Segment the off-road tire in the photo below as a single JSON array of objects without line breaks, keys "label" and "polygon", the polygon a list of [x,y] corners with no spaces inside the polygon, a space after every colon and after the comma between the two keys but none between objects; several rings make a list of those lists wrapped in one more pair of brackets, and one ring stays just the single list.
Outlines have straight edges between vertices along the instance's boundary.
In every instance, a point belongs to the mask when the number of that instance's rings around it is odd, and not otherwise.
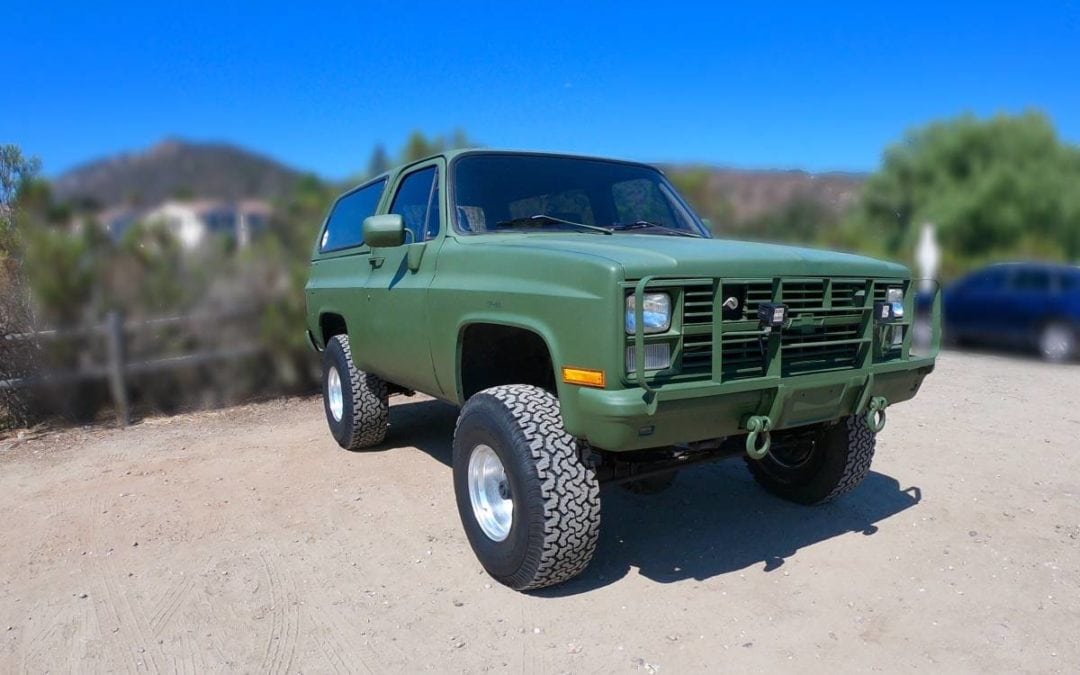
[{"label": "off-road tire", "polygon": [[[813,444],[805,464],[795,469],[780,463],[771,454],[760,460],[745,458],[752,475],[769,492],[786,500],[805,505],[812,505],[826,503],[851,491],[859,485],[869,473],[876,445],[876,436],[867,425],[865,415],[852,415],[833,425],[822,426],[804,441]],[[774,444],[781,442],[774,433]]]},{"label": "off-road tire", "polygon": [[[1076,358],[1080,337],[1074,329],[1065,323],[1055,321],[1048,323],[1041,328],[1038,338],[1038,347],[1041,357],[1045,360],[1052,363],[1062,363],[1070,361]],[[1047,341],[1053,340],[1052,333],[1057,333],[1055,342],[1059,340],[1063,342],[1051,348]]]},{"label": "off-road tire", "polygon": [[[453,445],[453,476],[459,514],[473,551],[487,572],[499,582],[516,590],[537,589],[561,583],[583,572],[593,557],[599,535],[600,517],[599,483],[594,471],[580,461],[577,441],[564,430],[558,398],[540,387],[525,385],[505,385],[486,389],[472,396],[463,407],[456,426]],[[509,532],[502,541],[495,541],[484,532],[474,514],[468,487],[468,469],[471,453],[482,444],[494,450],[505,470],[513,511]]]},{"label": "off-road tire", "polygon": [[[359,450],[380,444],[385,438],[389,423],[388,389],[385,381],[373,374],[358,370],[353,363],[348,335],[340,334],[334,336],[328,341],[323,358],[323,396],[325,415],[333,437],[342,448],[349,450]],[[336,369],[341,380],[343,407],[340,421],[331,412],[329,390],[329,377],[332,369]]]},{"label": "off-road tire", "polygon": [[665,491],[671,487],[677,474],[677,470],[670,471],[619,484],[622,488],[631,493],[639,495],[653,495],[661,493]]}]

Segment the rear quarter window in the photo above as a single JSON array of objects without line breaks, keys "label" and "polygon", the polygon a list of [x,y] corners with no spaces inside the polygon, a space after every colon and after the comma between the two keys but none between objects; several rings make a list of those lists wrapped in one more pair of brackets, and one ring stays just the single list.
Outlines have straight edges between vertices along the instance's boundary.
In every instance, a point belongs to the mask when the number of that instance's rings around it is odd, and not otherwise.
[{"label": "rear quarter window", "polygon": [[326,252],[359,246],[363,244],[362,224],[365,218],[374,215],[386,186],[386,180],[384,179],[342,196],[335,204],[330,214],[320,242],[320,252]]}]

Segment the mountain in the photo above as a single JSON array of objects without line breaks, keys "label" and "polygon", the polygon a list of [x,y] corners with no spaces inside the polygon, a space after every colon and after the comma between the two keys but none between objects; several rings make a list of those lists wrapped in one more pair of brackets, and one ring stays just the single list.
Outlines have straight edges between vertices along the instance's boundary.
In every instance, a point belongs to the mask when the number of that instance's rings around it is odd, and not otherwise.
[{"label": "mountain", "polygon": [[688,199],[706,211],[733,223],[745,223],[767,215],[794,203],[811,203],[822,212],[838,216],[846,212],[856,202],[866,178],[865,174],[833,172],[815,174],[800,170],[748,170],[702,165],[665,165],[664,169]]},{"label": "mountain", "polygon": [[274,160],[242,148],[222,143],[199,143],[171,139],[160,142],[146,151],[122,154],[90,162],[66,172],[53,181],[54,196],[63,201],[75,201],[106,207],[125,205],[150,206],[171,198],[179,197],[233,200],[247,198],[273,199],[287,194],[301,177],[301,173]]},{"label": "mountain", "polygon": [[[223,143],[200,143],[172,139],[161,142],[145,151],[122,154],[88,163],[59,176],[53,183],[54,195],[61,200],[93,204],[103,208],[122,206],[152,206],[171,198],[226,199],[257,198],[271,201],[288,193],[302,176],[301,172],[247,149]],[[835,173],[812,174],[804,171],[746,170],[687,164],[668,164],[663,167],[679,188],[704,215],[736,224],[749,222],[796,202],[809,202],[825,214],[840,215],[853,204],[865,179],[859,174]]]}]

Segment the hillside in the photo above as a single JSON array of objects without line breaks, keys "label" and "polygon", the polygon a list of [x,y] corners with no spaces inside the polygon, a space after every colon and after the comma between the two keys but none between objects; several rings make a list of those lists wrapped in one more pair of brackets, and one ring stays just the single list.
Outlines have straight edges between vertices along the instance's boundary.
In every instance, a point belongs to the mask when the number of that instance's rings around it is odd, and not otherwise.
[{"label": "hillside", "polygon": [[301,173],[276,161],[245,149],[226,144],[165,140],[145,151],[118,155],[90,162],[69,171],[58,177],[53,184],[54,196],[63,201],[76,201],[107,207],[124,204],[152,205],[173,197],[193,197],[215,199],[261,198],[272,199],[287,193],[300,177]]},{"label": "hillside", "polygon": [[798,170],[747,170],[702,166],[675,165],[664,168],[681,186],[685,177],[695,174],[707,176],[703,186],[698,186],[691,198],[709,203],[715,203],[721,200],[730,206],[732,219],[736,222],[744,222],[761,216],[795,200],[810,200],[818,203],[831,213],[840,214],[853,205],[865,180],[862,174],[836,172],[816,174]]},{"label": "hillside", "polygon": [[[117,155],[88,163],[59,176],[54,183],[54,193],[60,200],[94,204],[103,208],[125,205],[153,205],[174,197],[213,199],[260,198],[270,200],[286,195],[300,177],[300,172],[249,150],[226,144],[166,140],[144,151]],[[853,203],[864,180],[861,175],[840,173],[812,174],[804,171],[746,170],[699,165],[670,164],[663,167],[689,199],[704,215],[735,225],[748,222],[800,200],[815,203],[824,214],[840,215]]]}]

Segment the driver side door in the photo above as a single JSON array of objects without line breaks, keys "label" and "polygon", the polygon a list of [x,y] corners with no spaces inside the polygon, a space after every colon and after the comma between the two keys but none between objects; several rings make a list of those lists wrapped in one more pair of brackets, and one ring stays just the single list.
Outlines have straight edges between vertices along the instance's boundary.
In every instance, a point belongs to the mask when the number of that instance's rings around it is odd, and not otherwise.
[{"label": "driver side door", "polygon": [[387,213],[402,215],[406,229],[406,242],[400,247],[372,248],[367,286],[369,314],[366,319],[371,338],[369,349],[371,361],[384,379],[403,387],[433,394],[441,393],[433,367],[428,329],[428,290],[434,277],[438,251],[443,241],[445,229],[440,181],[444,172],[444,160],[439,158],[408,168],[396,183]]}]

